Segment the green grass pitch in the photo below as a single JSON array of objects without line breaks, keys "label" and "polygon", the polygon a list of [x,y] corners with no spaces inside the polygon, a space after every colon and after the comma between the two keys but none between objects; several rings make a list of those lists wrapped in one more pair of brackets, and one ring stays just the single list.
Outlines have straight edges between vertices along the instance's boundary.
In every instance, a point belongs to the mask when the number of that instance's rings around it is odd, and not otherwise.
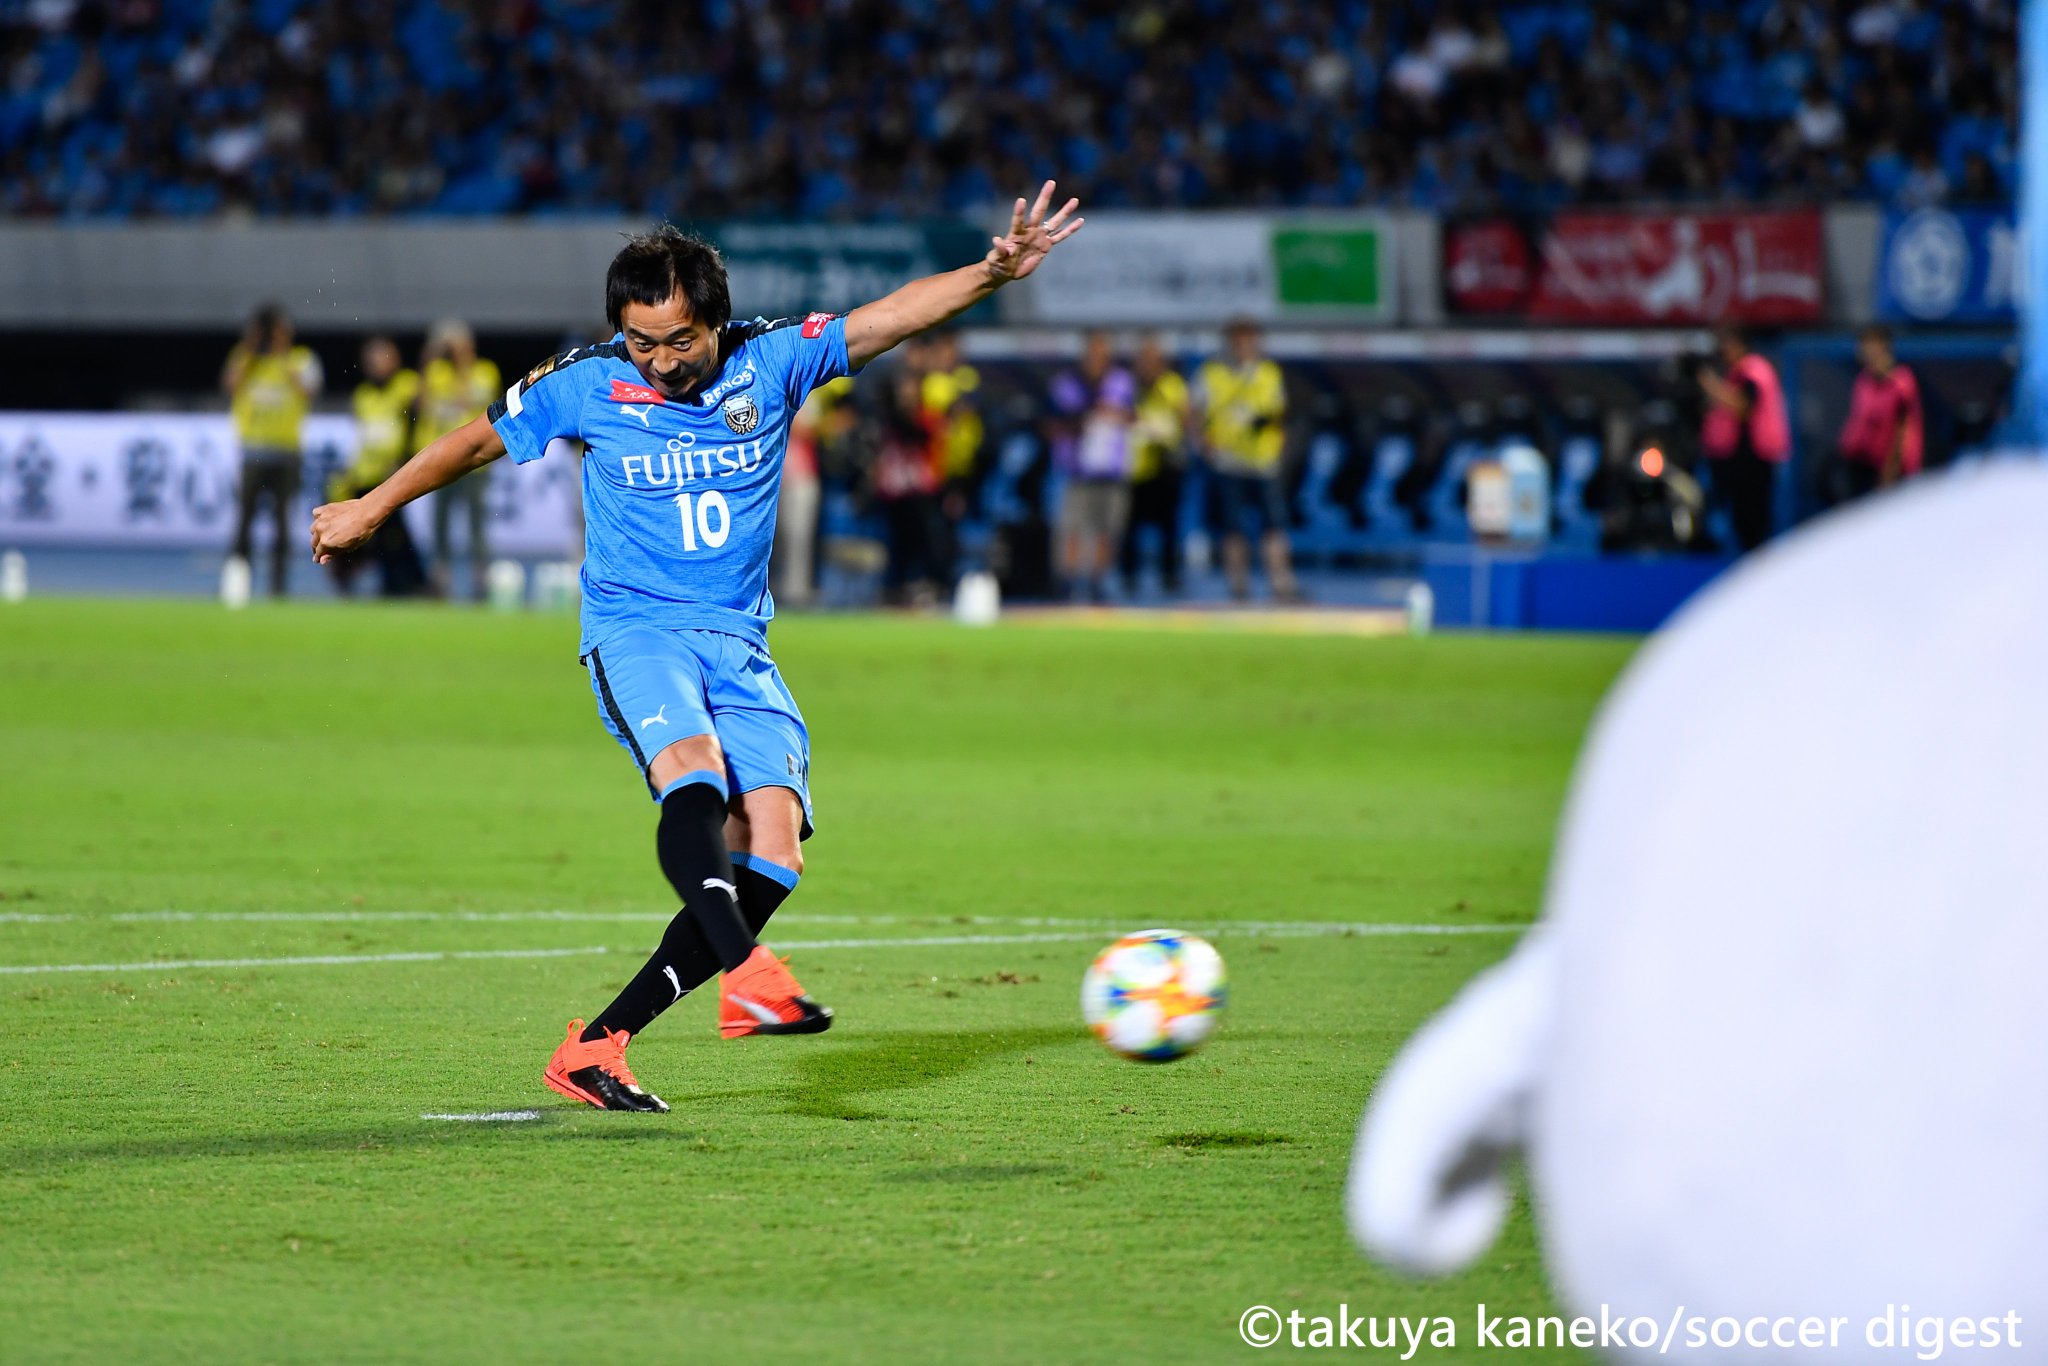
[{"label": "green grass pitch", "polygon": [[[1552,1313],[1525,1207],[1483,1264],[1457,1280],[1414,1285],[1367,1266],[1345,1236],[1339,1202],[1360,1105],[1396,1047],[1514,935],[1311,935],[1306,923],[1517,925],[1533,917],[1574,750],[1628,643],[1538,638],[1323,639],[996,628],[861,617],[782,622],[776,652],[811,725],[818,825],[803,886],[768,934],[839,1023],[822,1039],[719,1041],[714,991],[685,1000],[633,1045],[636,1072],[675,1107],[666,1117],[609,1115],[569,1107],[538,1080],[568,1017],[595,1011],[638,964],[674,907],[652,859],[652,811],[627,760],[601,729],[566,618],[384,608],[254,608],[40,600],[0,612],[0,967],[100,964],[87,972],[0,972],[0,1361],[366,1361],[744,1360],[1110,1362],[1244,1358],[1236,1317],[1251,1304],[1383,1315],[1452,1314],[1469,1344],[1472,1305]],[[1232,972],[1232,1008],[1208,1049],[1170,1067],[1115,1060],[1078,1023],[1079,975],[1114,932],[1160,924],[1209,927]],[[529,1123],[439,1123],[422,1115],[539,1109]],[[154,964],[293,957],[373,961],[160,967]]]}]

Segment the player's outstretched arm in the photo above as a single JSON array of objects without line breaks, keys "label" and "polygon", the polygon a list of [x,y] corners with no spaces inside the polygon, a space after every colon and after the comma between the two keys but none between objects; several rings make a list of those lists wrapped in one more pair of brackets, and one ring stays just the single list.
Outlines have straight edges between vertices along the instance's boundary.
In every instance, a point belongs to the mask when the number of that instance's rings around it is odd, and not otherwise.
[{"label": "player's outstretched arm", "polygon": [[332,555],[358,548],[406,503],[441,488],[502,456],[507,448],[485,415],[480,416],[430,443],[364,497],[320,506],[314,510],[311,532],[313,558],[324,565]]},{"label": "player's outstretched arm", "polygon": [[1056,183],[1047,181],[1032,205],[1019,197],[1006,235],[994,237],[988,254],[981,263],[913,281],[881,299],[848,313],[845,330],[849,364],[856,370],[908,338],[955,317],[1011,281],[1026,278],[1056,245],[1079,230],[1085,220],[1071,216],[1080,204],[1073,198],[1047,217]]}]

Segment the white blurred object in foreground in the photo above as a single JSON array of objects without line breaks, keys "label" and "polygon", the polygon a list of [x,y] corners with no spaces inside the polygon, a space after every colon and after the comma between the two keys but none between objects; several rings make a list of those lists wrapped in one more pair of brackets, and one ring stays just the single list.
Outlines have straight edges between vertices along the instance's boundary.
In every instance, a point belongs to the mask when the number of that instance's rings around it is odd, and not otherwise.
[{"label": "white blurred object in foreground", "polygon": [[525,567],[516,560],[502,558],[493,561],[487,566],[485,578],[487,602],[492,609],[503,612],[518,611],[525,605],[527,578]]},{"label": "white blurred object in foreground", "polygon": [[1509,961],[1480,978],[1411,1041],[1383,1079],[1364,1117],[1347,1197],[1352,1231],[1374,1257],[1406,1270],[1439,1274],[1471,1263],[1493,1242],[1509,1204],[1501,1159],[1525,1148],[1548,1266],[1563,1298],[1580,1313],[1847,1316],[1840,1347],[1695,1352],[1747,1360],[1900,1360],[1901,1349],[1866,1346],[1866,1321],[1908,1303],[1913,1316],[2020,1316],[2020,1343],[1991,1353],[2002,1363],[2048,1361],[2048,729],[2048,467],[2011,463],[1932,479],[1828,518],[1760,554],[1713,587],[1643,650],[1605,704],[1580,761],[1556,852],[1545,920]]},{"label": "white blurred object in foreground", "polygon": [[223,605],[230,610],[238,610],[247,607],[251,600],[253,582],[250,562],[246,558],[236,555],[229,555],[223,563],[221,576],[220,595]]},{"label": "white blurred object in foreground", "polygon": [[0,602],[18,603],[27,599],[29,588],[28,569],[26,557],[21,551],[12,549],[0,554]]},{"label": "white blurred object in foreground", "polygon": [[956,621],[963,625],[981,627],[995,625],[1000,616],[1000,589],[995,576],[983,570],[963,575],[956,588],[953,610]]}]

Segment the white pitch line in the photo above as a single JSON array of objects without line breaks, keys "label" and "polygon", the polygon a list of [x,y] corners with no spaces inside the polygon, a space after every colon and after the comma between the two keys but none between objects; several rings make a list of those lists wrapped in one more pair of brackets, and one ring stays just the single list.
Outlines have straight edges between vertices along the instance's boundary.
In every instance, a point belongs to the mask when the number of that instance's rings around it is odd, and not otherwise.
[{"label": "white pitch line", "polygon": [[[578,948],[407,952],[357,955],[308,955],[262,958],[169,960],[120,964],[92,963],[20,965],[0,965],[0,975],[91,972],[99,973],[267,967],[319,966],[491,959],[531,959],[604,954],[612,951],[601,945]],[[1523,925],[1340,924],[1243,922],[1196,927],[1213,934],[1277,938],[1418,936],[1516,934],[1530,927]],[[1090,942],[1100,939],[1100,931],[1005,935],[957,935],[776,941],[770,947],[781,950],[873,949]]]},{"label": "white pitch line", "polygon": [[358,955],[308,955],[280,957],[167,960],[119,964],[87,963],[21,965],[0,965],[0,974],[26,974],[83,972],[101,973],[290,966],[333,966],[361,964],[494,959],[533,959],[604,954],[611,951],[603,946],[573,948],[410,952]]},{"label": "white pitch line", "polygon": [[537,1121],[542,1117],[539,1110],[514,1110],[477,1113],[423,1113],[419,1118],[429,1121],[481,1123],[511,1123]]}]

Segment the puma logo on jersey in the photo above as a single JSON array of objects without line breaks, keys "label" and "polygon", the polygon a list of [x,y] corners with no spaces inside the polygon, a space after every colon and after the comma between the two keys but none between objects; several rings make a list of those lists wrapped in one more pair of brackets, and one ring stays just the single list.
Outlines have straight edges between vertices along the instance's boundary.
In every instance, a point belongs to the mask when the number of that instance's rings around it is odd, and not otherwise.
[{"label": "puma logo on jersey", "polygon": [[645,405],[637,409],[629,405],[621,404],[621,410],[636,417],[646,427],[650,426],[649,419],[652,405]]},{"label": "puma logo on jersey", "polygon": [[663,725],[668,724],[665,717],[665,703],[654,716],[642,719],[639,723],[638,728],[643,731],[650,726],[658,724]]}]

